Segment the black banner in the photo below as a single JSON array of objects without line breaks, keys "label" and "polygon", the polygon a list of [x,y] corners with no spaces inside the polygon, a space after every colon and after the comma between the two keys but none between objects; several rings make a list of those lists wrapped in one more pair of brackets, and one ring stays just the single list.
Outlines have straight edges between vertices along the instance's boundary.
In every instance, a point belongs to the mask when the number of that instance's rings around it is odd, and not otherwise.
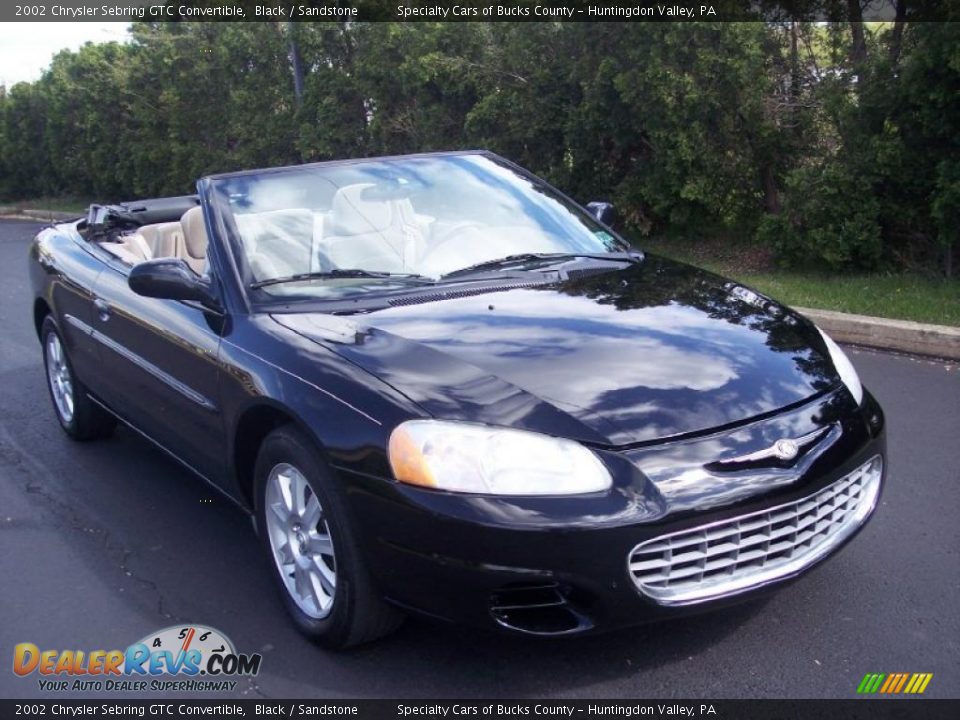
[{"label": "black banner", "polygon": [[156,718],[208,717],[243,718],[249,717],[324,718],[357,718],[361,720],[463,720],[467,718],[521,718],[528,720],[563,718],[645,718],[660,720],[768,720],[810,720],[886,720],[954,720],[960,716],[960,700],[932,700],[917,698],[864,699],[846,700],[465,700],[461,701],[399,700],[328,701],[324,700],[102,700],[0,700],[0,719],[51,717],[82,718],[147,717]]},{"label": "black banner", "polygon": [[[0,21],[109,21],[124,22],[141,21],[160,22],[205,21],[255,22],[436,21],[450,22],[539,21],[583,22],[588,21],[639,21],[648,22],[725,21],[848,20],[847,2],[831,0],[505,0],[498,2],[487,0],[168,0],[56,0],[27,0],[22,3],[3,3],[0,7]],[[903,5],[900,20],[909,22],[960,19],[955,3],[950,0],[911,0]],[[893,21],[897,19],[897,0],[871,0],[863,9],[863,21]]]}]

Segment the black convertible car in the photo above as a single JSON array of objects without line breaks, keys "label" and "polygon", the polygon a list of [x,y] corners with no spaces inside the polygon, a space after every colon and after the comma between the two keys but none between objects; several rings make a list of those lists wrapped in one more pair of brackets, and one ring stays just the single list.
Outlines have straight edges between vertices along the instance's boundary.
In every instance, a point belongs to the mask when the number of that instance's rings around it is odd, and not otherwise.
[{"label": "black convertible car", "polygon": [[40,231],[29,251],[34,314],[55,414],[66,433],[80,441],[103,437],[120,419],[252,513],[286,605],[299,628],[329,647],[345,647],[383,635],[408,611],[539,635],[561,635],[619,627],[746,598],[807,571],[854,535],[876,507],[884,473],[884,416],[838,345],[805,318],[749,289],[688,266],[636,251],[603,221],[612,208],[599,202],[589,212],[540,180],[489,152],[459,152],[338,162],[216,175],[199,180],[196,195],[91,207],[87,217]]}]

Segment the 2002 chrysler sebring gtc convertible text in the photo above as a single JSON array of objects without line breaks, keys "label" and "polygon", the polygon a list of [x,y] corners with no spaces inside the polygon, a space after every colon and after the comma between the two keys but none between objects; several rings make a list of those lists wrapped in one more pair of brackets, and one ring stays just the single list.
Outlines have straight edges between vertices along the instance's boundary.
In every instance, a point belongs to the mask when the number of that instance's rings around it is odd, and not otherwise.
[{"label": "2002 chrysler sebring gtc convertible text", "polygon": [[[285,603],[299,628],[331,648],[360,643],[391,630],[405,610],[541,635],[571,634],[631,624],[741,599],[799,574],[838,549],[862,526],[877,504],[884,468],[884,416],[838,345],[803,317],[739,285],[675,262],[637,252],[598,219],[537,178],[487,152],[463,152],[339,162],[217,175],[200,179],[197,195],[91,207],[87,218],[42,230],[30,251],[35,320],[56,415],[67,434],[80,440],[102,437],[120,418],[252,512]],[[590,205],[602,219],[610,206]]]}]

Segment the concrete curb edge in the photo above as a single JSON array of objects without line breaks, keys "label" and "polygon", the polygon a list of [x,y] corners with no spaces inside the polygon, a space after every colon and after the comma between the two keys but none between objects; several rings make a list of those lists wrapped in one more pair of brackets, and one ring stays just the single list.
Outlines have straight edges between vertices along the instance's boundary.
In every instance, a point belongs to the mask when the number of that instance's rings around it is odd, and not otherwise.
[{"label": "concrete curb edge", "polygon": [[945,326],[807,308],[796,307],[796,311],[806,316],[828,333],[838,342],[960,361],[960,327]]},{"label": "concrete curb edge", "polygon": [[21,219],[34,220],[42,222],[58,222],[75,219],[82,216],[83,213],[55,211],[39,209],[26,209],[15,206],[0,206],[0,218],[5,219]]}]

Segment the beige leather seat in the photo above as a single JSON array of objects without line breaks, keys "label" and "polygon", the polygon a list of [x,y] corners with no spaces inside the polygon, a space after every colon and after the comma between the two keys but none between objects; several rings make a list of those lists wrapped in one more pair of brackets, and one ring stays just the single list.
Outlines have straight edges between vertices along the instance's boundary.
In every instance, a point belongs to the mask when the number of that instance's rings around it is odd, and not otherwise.
[{"label": "beige leather seat", "polygon": [[321,247],[336,267],[400,272],[408,271],[415,267],[418,254],[422,253],[425,245],[422,231],[409,200],[405,198],[393,199],[379,199],[370,191],[376,185],[363,183],[342,187],[333,197],[329,220],[329,229]]},{"label": "beige leather seat", "polygon": [[206,257],[208,240],[202,208],[198,206],[192,208],[183,214],[179,223],[182,227],[183,237],[183,244],[178,256],[185,260],[192,270],[199,275],[203,275],[206,271],[207,261]]},{"label": "beige leather seat", "polygon": [[135,232],[125,236],[120,242],[100,244],[127,264],[132,265],[151,259],[164,258],[181,258],[199,275],[206,273],[206,253],[208,240],[201,207],[193,207],[184,214],[179,222],[175,221],[142,226]]},{"label": "beige leather seat", "polygon": [[139,234],[143,237],[150,249],[152,258],[158,258],[179,257],[184,243],[182,226],[179,221],[142,226],[139,230]]},{"label": "beige leather seat", "polygon": [[153,258],[151,247],[144,237],[138,232],[123,237],[119,242],[103,242],[99,245],[105,249],[125,263],[131,266]]}]

